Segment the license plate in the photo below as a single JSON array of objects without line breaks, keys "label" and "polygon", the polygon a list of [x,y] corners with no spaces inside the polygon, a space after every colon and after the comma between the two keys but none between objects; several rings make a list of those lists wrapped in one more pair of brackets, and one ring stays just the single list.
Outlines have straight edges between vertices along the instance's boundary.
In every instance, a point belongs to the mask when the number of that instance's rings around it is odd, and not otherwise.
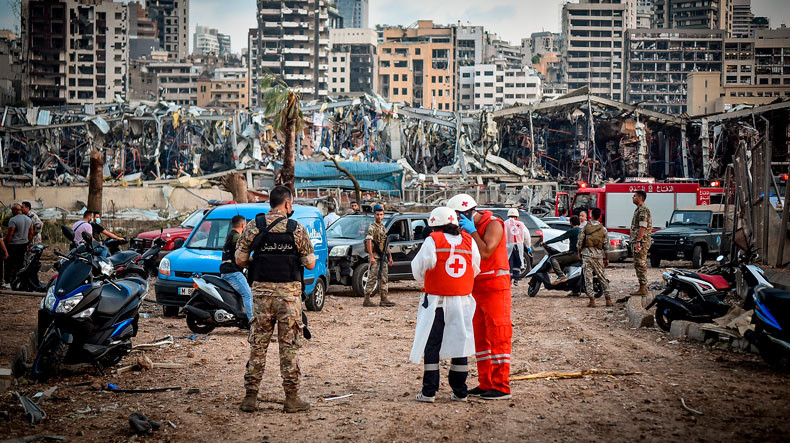
[{"label": "license plate", "polygon": [[194,288],[190,287],[179,287],[178,290],[178,294],[181,295],[191,296],[193,293],[194,292]]}]

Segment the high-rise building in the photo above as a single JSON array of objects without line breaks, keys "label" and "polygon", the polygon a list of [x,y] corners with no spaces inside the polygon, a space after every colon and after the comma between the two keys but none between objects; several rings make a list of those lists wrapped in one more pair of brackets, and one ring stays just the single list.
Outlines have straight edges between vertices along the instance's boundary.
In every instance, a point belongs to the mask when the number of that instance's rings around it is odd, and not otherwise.
[{"label": "high-rise building", "polygon": [[189,0],[146,0],[146,9],[149,17],[156,23],[157,37],[161,48],[167,52],[170,60],[184,60],[189,54]]},{"label": "high-rise building", "polygon": [[454,52],[455,46],[455,28],[437,26],[430,20],[419,20],[415,26],[404,28],[385,28],[381,30],[381,39],[379,45],[379,91],[381,95],[393,102],[404,102],[413,106],[448,111],[455,110],[455,89],[456,73]]},{"label": "high-rise building", "polygon": [[316,40],[314,4],[313,0],[258,0],[258,22],[261,33],[256,29],[251,29],[248,34],[251,97],[252,107],[259,107],[259,86],[263,72],[268,72],[282,77],[287,84],[307,97],[316,98],[327,95],[327,58],[329,47],[329,34],[330,14],[327,1],[320,0],[318,15],[318,36]]},{"label": "high-rise building", "polygon": [[580,3],[565,3],[562,12],[562,28],[565,45],[563,51],[563,66],[569,91],[587,86],[592,94],[620,101],[624,98],[624,78],[623,69],[625,61],[623,43],[625,30],[636,28],[636,0],[581,0]]},{"label": "high-rise building", "polygon": [[769,29],[769,19],[766,17],[755,17],[751,9],[751,0],[732,0],[732,27],[731,36],[735,38],[749,38],[754,36],[756,30],[760,30]]},{"label": "high-rise building", "polygon": [[348,28],[368,28],[369,18],[369,0],[336,0],[335,2],[337,9],[343,20],[343,27]]},{"label": "high-rise building", "polygon": [[687,75],[693,72],[722,72],[723,49],[725,34],[724,30],[692,29],[655,29],[643,30],[627,30],[626,103],[639,103],[645,108],[678,116],[687,110]]},{"label": "high-rise building", "polygon": [[130,80],[129,99],[150,100],[162,100],[184,106],[197,105],[197,83],[200,76],[203,71],[202,67],[187,62],[161,61],[150,59],[139,59],[130,61]]},{"label": "high-rise building", "polygon": [[15,106],[22,98],[22,69],[21,46],[21,37],[8,30],[0,30],[0,106]]},{"label": "high-rise building", "polygon": [[217,37],[219,48],[219,55],[224,56],[232,53],[231,44],[231,36],[227,34],[217,33]]},{"label": "high-rise building", "polygon": [[637,0],[637,10],[636,15],[637,19],[636,28],[641,29],[648,29],[652,27],[652,25],[654,14],[654,0]]},{"label": "high-rise building", "polygon": [[531,63],[532,56],[540,55],[548,53],[559,54],[562,52],[562,33],[544,32],[535,32],[537,33],[532,33],[530,37],[522,39],[521,46],[521,51],[526,63]]},{"label": "high-rise building", "polygon": [[495,34],[486,33],[486,44],[484,47],[484,62],[489,64],[494,63],[504,62],[508,68],[515,69],[520,69],[523,64],[523,58],[520,46],[512,45]]},{"label": "high-rise building", "polygon": [[460,97],[458,108],[462,110],[493,110],[518,104],[530,104],[541,99],[542,93],[541,79],[536,71],[529,68],[512,68],[503,62],[497,64],[482,64],[460,67],[461,74],[459,83]]},{"label": "high-rise building", "polygon": [[344,28],[342,29],[330,29],[330,47],[329,58],[328,87],[330,95],[341,95],[369,93],[377,90],[378,72],[377,39],[375,30],[367,28]]},{"label": "high-rise building", "polygon": [[49,105],[102,103],[112,101],[116,95],[126,97],[127,77],[129,19],[127,4],[118,2],[95,0],[62,0],[54,2],[30,1],[26,0],[22,2],[22,59],[26,62],[23,84],[23,99],[34,105]]},{"label": "high-rise building", "polygon": [[197,25],[195,32],[193,35],[193,53],[200,55],[219,55],[220,49],[218,38],[218,30],[205,26]]},{"label": "high-rise building", "polygon": [[157,36],[156,24],[148,17],[147,12],[140,2],[131,2],[128,4],[129,18],[129,59],[145,58],[150,56],[152,52],[161,50]]},{"label": "high-rise building", "polygon": [[654,0],[654,18],[653,27],[660,28],[702,29],[725,30],[729,36],[732,30],[733,12],[733,0]]}]

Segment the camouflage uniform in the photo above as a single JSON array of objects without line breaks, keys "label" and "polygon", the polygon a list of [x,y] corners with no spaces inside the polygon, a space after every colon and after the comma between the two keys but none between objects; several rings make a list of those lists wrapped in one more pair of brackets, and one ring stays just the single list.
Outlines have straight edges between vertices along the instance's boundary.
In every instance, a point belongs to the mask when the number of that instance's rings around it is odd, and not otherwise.
[{"label": "camouflage uniform", "polygon": [[[647,268],[646,264],[648,252],[651,246],[651,240],[652,220],[650,211],[644,203],[635,209],[632,220],[630,232],[630,239],[633,250],[634,266],[638,280],[640,285],[647,285]],[[641,248],[639,252],[636,251],[637,240],[640,228],[645,228],[645,233],[641,242]]]},{"label": "camouflage uniform", "polygon": [[30,247],[32,247],[42,243],[42,236],[41,232],[43,228],[43,223],[37,214],[33,210],[29,210],[27,215],[31,218],[34,231],[34,235],[30,243]]},{"label": "camouflage uniform", "polygon": [[[590,247],[584,247],[585,233],[584,229],[580,231],[577,245],[583,262],[583,271],[587,296],[592,299],[594,295],[593,274],[597,277],[602,287],[604,296],[609,299],[609,287],[605,272],[604,259],[605,255],[608,251],[609,245],[608,231],[602,226],[604,238],[602,248]],[[600,222],[592,220],[587,223],[592,226],[599,225]]]},{"label": "camouflage uniform", "polygon": [[[250,327],[249,342],[251,346],[250,355],[244,377],[246,390],[258,391],[263,374],[267,349],[276,324],[278,329],[278,340],[280,360],[280,369],[285,393],[295,393],[298,388],[300,372],[297,359],[297,352],[300,347],[303,324],[301,318],[302,307],[301,302],[302,289],[301,282],[274,283],[270,282],[251,282],[254,304],[254,318]],[[249,222],[238,240],[236,252],[236,263],[244,268],[248,265],[251,246],[259,231],[255,222]],[[300,255],[302,265],[309,263],[313,256],[314,250],[305,228],[300,223],[294,232],[294,240]],[[284,216],[283,212],[272,209],[266,215],[267,225]],[[284,219],[270,230],[274,233],[286,232],[286,223]]]},{"label": "camouflage uniform", "polygon": [[[369,225],[366,234],[366,240],[372,240],[374,252],[376,247],[383,252],[384,258],[379,254],[372,252],[376,262],[369,267],[368,280],[365,287],[365,294],[369,297],[379,293],[385,296],[388,294],[388,254],[383,250],[387,235],[385,226],[374,222]],[[378,277],[380,267],[382,267],[381,278],[379,281]],[[378,280],[378,287],[375,286]]]}]

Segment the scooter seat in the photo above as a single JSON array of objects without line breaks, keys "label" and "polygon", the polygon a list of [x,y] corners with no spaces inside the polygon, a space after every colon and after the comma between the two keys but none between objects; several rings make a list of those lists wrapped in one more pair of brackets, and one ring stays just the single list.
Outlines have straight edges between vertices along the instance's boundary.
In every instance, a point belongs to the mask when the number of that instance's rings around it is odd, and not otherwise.
[{"label": "scooter seat", "polygon": [[720,290],[730,289],[730,284],[723,276],[717,275],[713,275],[701,274],[697,273],[697,276],[701,279],[713,285],[715,289]]},{"label": "scooter seat", "polygon": [[786,318],[789,313],[790,315],[790,291],[775,288],[766,286],[756,288],[757,302],[767,307],[773,316],[777,318]]},{"label": "scooter seat", "polygon": [[231,293],[236,293],[236,290],[226,281],[219,277],[214,276],[210,275],[204,275],[203,278],[206,282],[215,286],[218,288]]},{"label": "scooter seat", "polygon": [[129,301],[132,295],[140,291],[140,284],[133,281],[118,280],[114,282],[121,288],[119,289],[110,284],[105,284],[102,288],[101,297],[95,311],[101,314],[109,315],[113,315],[120,311]]},{"label": "scooter seat", "polygon": [[139,254],[135,251],[121,251],[107,258],[114,267],[115,267],[128,262],[136,258]]}]

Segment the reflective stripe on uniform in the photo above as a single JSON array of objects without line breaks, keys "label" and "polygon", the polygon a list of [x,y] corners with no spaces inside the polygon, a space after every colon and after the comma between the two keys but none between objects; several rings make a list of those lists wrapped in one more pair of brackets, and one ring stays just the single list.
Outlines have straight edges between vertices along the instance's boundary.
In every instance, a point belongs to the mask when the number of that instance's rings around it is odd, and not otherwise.
[{"label": "reflective stripe on uniform", "polygon": [[479,352],[478,353],[477,351],[475,355],[478,356],[487,354],[491,353],[491,350],[487,350]]},{"label": "reflective stripe on uniform", "polygon": [[509,362],[510,354],[496,354],[494,355],[490,355],[485,357],[479,358],[477,358],[478,361],[490,359],[507,359]]},{"label": "reflective stripe on uniform", "polygon": [[491,364],[506,364],[504,363],[510,364],[510,359],[508,358],[505,358],[497,360],[493,360],[492,359]]},{"label": "reflective stripe on uniform", "polygon": [[472,254],[472,250],[456,249],[444,248],[440,248],[435,250],[437,251],[435,252],[453,252],[461,254]]},{"label": "reflective stripe on uniform", "polygon": [[468,365],[458,365],[452,364],[451,363],[449,371],[462,372],[468,372]]},{"label": "reflective stripe on uniform", "polygon": [[439,364],[424,364],[424,371],[438,371],[439,369]]}]

